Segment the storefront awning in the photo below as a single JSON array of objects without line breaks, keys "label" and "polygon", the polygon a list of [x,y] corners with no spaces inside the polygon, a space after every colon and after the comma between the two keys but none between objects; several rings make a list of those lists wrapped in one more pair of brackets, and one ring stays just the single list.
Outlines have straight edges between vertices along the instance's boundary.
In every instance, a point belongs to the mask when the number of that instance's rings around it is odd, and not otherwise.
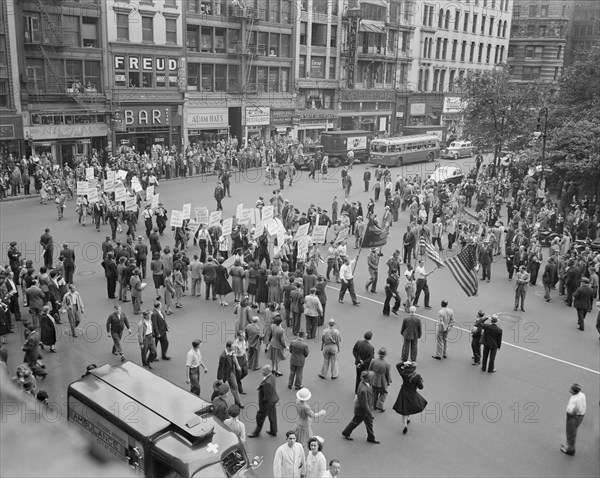
[{"label": "storefront awning", "polygon": [[362,0],[361,3],[374,5],[388,8],[388,3],[384,0]]},{"label": "storefront awning", "polygon": [[362,21],[360,25],[360,29],[358,29],[362,32],[368,32],[373,33],[384,34],[385,32],[385,28],[376,24],[372,23],[368,23],[364,21]]}]

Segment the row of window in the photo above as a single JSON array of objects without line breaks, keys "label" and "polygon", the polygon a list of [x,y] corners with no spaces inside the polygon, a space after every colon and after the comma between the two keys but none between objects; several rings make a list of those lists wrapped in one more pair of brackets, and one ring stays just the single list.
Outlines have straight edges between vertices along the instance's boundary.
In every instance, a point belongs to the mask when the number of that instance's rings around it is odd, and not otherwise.
[{"label": "row of window", "polygon": [[[311,45],[324,47],[329,46],[333,48],[337,48],[337,26],[331,24],[331,30],[329,40],[327,38],[327,24],[312,23],[310,32],[311,34]],[[300,45],[307,45],[307,36],[308,26],[307,22],[301,22],[300,29]]]},{"label": "row of window", "polygon": [[62,15],[50,13],[45,14],[42,22],[40,13],[32,13],[26,12],[23,17],[24,25],[24,38],[26,43],[72,46],[79,47],[89,47],[96,48],[100,47],[98,30],[99,20],[97,17],[90,17],[79,15]]},{"label": "row of window", "polygon": [[[117,40],[130,41],[129,14],[121,13],[116,13]],[[141,19],[142,33],[142,42],[154,43],[154,34],[155,30],[154,25],[154,15],[140,15]],[[165,24],[166,44],[177,44],[177,20],[174,18],[165,18]],[[136,14],[136,21],[139,21],[137,16]]]},{"label": "row of window", "polygon": [[238,65],[188,63],[187,74],[188,89],[206,92],[226,92],[235,93],[240,92],[240,86],[248,91],[257,93],[268,92],[278,93],[290,91],[290,68],[272,67],[251,67],[247,78],[243,78],[241,82],[239,76],[240,70]]},{"label": "row of window", "polygon": [[58,59],[52,60],[52,68],[49,68],[43,60],[30,58],[27,62],[26,71],[26,88],[29,93],[40,94],[46,93],[67,94],[79,94],[98,93],[102,91],[101,61],[79,60],[64,60]]},{"label": "row of window", "polygon": [[31,125],[75,125],[79,124],[102,123],[106,123],[106,114],[86,114],[82,115],[64,114],[65,115],[57,114],[31,114]]},{"label": "row of window", "polygon": [[290,24],[295,15],[293,13],[291,0],[246,0],[243,2],[232,2],[228,0],[186,0],[187,8],[187,13],[192,13],[210,16],[235,17],[239,16],[241,12],[240,4],[244,3],[249,12],[253,12],[255,18],[266,22]]},{"label": "row of window", "polygon": [[[525,35],[528,37],[537,37],[556,36],[563,37],[565,33],[565,25],[559,25],[558,28],[551,26],[550,29],[547,25],[527,24],[525,31]],[[513,23],[511,26],[511,37],[515,37],[520,35],[523,25],[518,23]]]},{"label": "row of window", "polygon": [[462,81],[465,74],[465,70],[449,69],[448,82],[446,82],[447,69],[434,69],[432,79],[432,84],[430,84],[430,69],[420,69],[419,71],[417,87],[418,91],[453,91],[456,87],[456,83]]},{"label": "row of window", "polygon": [[[469,24],[471,27],[471,33],[484,35],[487,33],[491,37],[495,31],[497,37],[506,37],[508,22],[500,20],[495,24],[495,17],[491,16],[489,18],[485,15],[481,15],[481,23],[479,23],[479,32],[478,27],[479,15],[474,13],[470,19],[470,12],[464,12],[462,19],[462,26],[463,32],[469,32]],[[446,10],[440,9],[438,16],[438,28],[442,29],[450,29],[451,23],[451,14],[450,10]],[[433,14],[433,6],[428,9],[424,10],[424,16],[423,23],[426,25],[431,25]],[[454,14],[453,20],[453,27],[455,31],[459,30],[461,22],[461,11],[457,9]]]},{"label": "row of window", "polygon": [[[542,76],[542,66],[523,66],[520,73],[520,79],[526,81],[530,81],[540,79]],[[555,67],[553,74],[553,80],[557,81],[560,77],[562,75],[563,69],[562,67]],[[509,67],[510,74],[514,77],[516,77],[514,65]]]},{"label": "row of window", "polygon": [[[527,7],[528,17],[538,17],[545,18],[549,16],[549,12],[550,6],[549,4],[538,5],[534,3],[530,3],[530,4],[523,8],[524,11]],[[513,18],[520,18],[522,9],[519,3],[515,3],[513,9]],[[561,16],[564,17],[566,16],[568,7],[566,3],[561,6]]]},{"label": "row of window", "polygon": [[[526,45],[524,52],[524,59],[542,59],[544,55],[544,45]],[[517,50],[516,45],[510,45],[508,49],[508,58],[515,58],[516,52]],[[563,46],[559,45],[556,49],[556,60],[560,60],[563,56]]]},{"label": "row of window", "polygon": [[[475,55],[477,51],[477,62],[481,64],[484,60],[483,55],[485,51],[485,63],[491,63],[492,45],[482,43],[470,42],[470,47],[468,59],[471,63],[475,61]],[[435,54],[435,59],[447,60],[449,41],[446,37],[443,39],[438,37],[436,41]],[[432,59],[433,38],[425,38],[423,45],[423,58],[428,59]],[[494,64],[503,61],[505,46],[495,45]],[[459,42],[455,38],[451,45],[450,60],[457,61]],[[460,53],[460,62],[467,61],[467,56],[468,42],[464,39],[461,44]]]},{"label": "row of window", "polygon": [[329,72],[326,76],[326,58],[323,56],[311,56],[308,66],[307,64],[307,55],[300,55],[299,60],[299,74],[300,78],[307,78],[336,79],[336,59],[332,57],[329,60]]},{"label": "row of window", "polygon": [[[492,10],[496,9],[496,0],[473,0],[474,5],[478,7],[481,3],[484,9],[490,7]],[[508,11],[509,7],[509,0],[499,0],[498,5],[498,11]],[[465,0],[465,4],[471,4],[470,0]],[[457,0],[458,4],[461,0]]]}]

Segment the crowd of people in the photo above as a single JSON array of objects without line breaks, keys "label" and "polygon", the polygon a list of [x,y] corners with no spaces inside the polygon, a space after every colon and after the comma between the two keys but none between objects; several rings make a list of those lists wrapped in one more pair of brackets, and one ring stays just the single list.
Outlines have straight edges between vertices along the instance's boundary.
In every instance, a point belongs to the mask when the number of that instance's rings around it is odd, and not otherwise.
[{"label": "crowd of people", "polygon": [[[304,211],[284,196],[285,175],[268,200],[258,195],[255,205],[259,212],[270,206],[286,233],[275,238],[252,223],[234,223],[231,234],[223,234],[223,220],[218,225],[196,224],[189,220],[167,232],[168,212],[162,205],[145,204],[145,189],[171,177],[205,173],[209,162],[218,172],[215,196],[218,211],[222,200],[231,194],[229,180],[232,169],[282,162],[274,170],[285,171],[299,149],[288,142],[255,142],[238,150],[234,137],[211,147],[199,144],[189,147],[185,154],[156,148],[148,155],[125,151],[102,167],[97,157],[62,172],[48,157],[16,162],[10,167],[40,175],[39,187],[59,181],[52,190],[61,220],[67,198],[77,198],[78,223],[84,226],[89,212],[98,231],[109,225],[110,232],[101,246],[107,298],[118,302],[105,325],[113,340],[112,353],[126,360],[121,342],[124,331],[132,329],[121,304],[132,302],[132,315],[139,315],[138,334],[142,365],[150,369],[160,358],[168,360],[170,315],[199,303],[199,296],[228,308],[231,295],[236,335],[221,354],[212,399],[216,413],[243,439],[258,437],[267,417],[272,435],[278,434],[275,405],[279,399],[275,378],[284,375],[282,363],[290,353],[288,389],[296,390],[299,421],[275,455],[274,476],[324,476],[323,439],[313,434],[310,421],[320,413],[307,405],[312,393],[303,386],[303,369],[306,357],[316,343],[323,351],[320,379],[338,378],[341,336],[334,319],[327,320],[327,283],[335,280],[342,285],[337,300],[343,304],[346,291],[358,307],[354,281],[356,257],[351,258],[349,248],[361,249],[368,226],[387,233],[404,216],[410,222],[401,242],[386,261],[384,315],[397,314],[402,304],[407,316],[401,329],[406,345],[396,369],[404,381],[393,409],[402,416],[403,433],[407,433],[410,415],[422,412],[428,403],[417,391],[425,382],[416,370],[417,342],[421,335],[415,311],[423,294],[425,309],[431,309],[428,276],[436,270],[427,261],[426,247],[430,246],[446,257],[474,245],[481,280],[491,282],[493,265],[505,258],[508,280],[515,279],[515,309],[525,311],[526,289],[537,285],[541,269],[546,302],[556,287],[568,306],[575,305],[579,330],[584,330],[584,320],[598,294],[599,250],[595,244],[599,209],[595,198],[580,197],[575,184],[565,183],[556,203],[547,191],[540,193],[534,180],[510,167],[497,174],[490,165],[476,168],[459,183],[437,183],[426,177],[396,175],[386,168],[366,168],[363,177],[364,191],[372,195],[365,207],[352,197],[352,167],[342,167],[340,177],[345,197],[340,205],[336,195],[330,205],[313,203]],[[44,265],[36,269],[32,261],[24,261],[16,241],[10,244],[7,267],[0,271],[0,334],[4,343],[15,328],[15,321],[23,320],[26,332],[25,359],[14,383],[36,390],[35,378],[46,379],[41,348],[56,351],[56,328],[66,316],[71,336],[77,337],[85,305],[74,284],[75,253],[68,243],[56,248],[48,227],[41,238]],[[356,377],[354,418],[341,434],[347,439],[361,422],[366,424],[368,442],[379,443],[373,429],[374,411],[384,412],[385,395],[392,380],[384,347],[375,354],[370,331],[354,346]],[[494,359],[502,343],[496,317],[481,313],[473,333],[473,363],[492,373],[496,371]],[[255,430],[247,436],[238,416],[243,407],[244,377],[260,369],[262,373]],[[198,339],[186,357],[186,378],[193,394],[200,395],[200,367],[206,372]],[[135,200],[136,207],[126,210],[124,201],[116,201],[115,192],[102,190],[108,170],[128,172],[119,182]],[[453,325],[453,313],[444,300],[439,311],[437,361],[446,357],[446,335]],[[376,293],[382,248],[372,247],[367,262],[369,281],[364,285],[368,293]],[[99,199],[90,204],[85,194],[77,194],[76,181],[88,178],[86,168],[93,167]],[[309,237],[318,225],[329,228],[325,244],[309,243],[305,250],[296,234],[306,224]],[[142,298],[151,291],[153,310],[141,310]],[[329,462],[330,474],[339,473],[339,460]],[[269,363],[259,367],[263,347]],[[136,232],[141,215],[145,234]],[[141,188],[135,189],[133,177],[139,177]],[[542,255],[544,246],[549,246],[547,262]],[[227,396],[232,395],[235,405],[227,406]],[[404,279],[404,303],[399,287]],[[28,306],[30,314],[20,312]]]}]

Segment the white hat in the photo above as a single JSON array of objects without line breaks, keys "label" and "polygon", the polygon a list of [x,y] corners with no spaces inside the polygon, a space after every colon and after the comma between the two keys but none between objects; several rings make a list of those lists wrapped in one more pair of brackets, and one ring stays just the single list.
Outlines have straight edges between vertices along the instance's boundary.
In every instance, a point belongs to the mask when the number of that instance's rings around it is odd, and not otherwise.
[{"label": "white hat", "polygon": [[297,391],[296,398],[301,401],[308,401],[311,397],[312,395],[310,391],[306,388],[301,388],[301,389]]}]

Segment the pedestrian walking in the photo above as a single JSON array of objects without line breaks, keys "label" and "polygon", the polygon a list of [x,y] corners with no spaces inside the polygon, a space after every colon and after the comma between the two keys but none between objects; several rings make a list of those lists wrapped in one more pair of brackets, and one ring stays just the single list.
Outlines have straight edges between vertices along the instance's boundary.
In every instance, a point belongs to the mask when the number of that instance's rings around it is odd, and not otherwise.
[{"label": "pedestrian walking", "polygon": [[[483,345],[482,367],[482,371],[490,373],[494,373],[497,371],[495,367],[495,358],[498,350],[500,350],[502,342],[502,329],[497,325],[498,317],[495,313],[491,318],[491,323],[489,324],[482,322],[481,326],[483,330],[481,341]],[[488,363],[488,356],[489,358],[489,366]]]},{"label": "pedestrian walking", "polygon": [[142,313],[142,319],[138,324],[138,341],[140,346],[141,352],[142,366],[152,369],[151,363],[157,358],[157,355],[155,345],[155,334],[150,311],[147,310]]},{"label": "pedestrian walking", "polygon": [[424,261],[422,259],[418,261],[418,265],[415,269],[414,275],[416,280],[416,291],[412,306],[418,307],[418,302],[422,291],[424,294],[424,305],[425,309],[431,310],[429,303],[430,293],[427,281],[427,276],[435,271],[435,269],[428,272],[425,269],[424,265]]},{"label": "pedestrian walking", "polygon": [[259,369],[258,362],[261,343],[264,335],[259,323],[259,316],[255,316],[251,319],[253,323],[246,325],[245,332],[247,338],[248,354],[248,369],[254,371]]},{"label": "pedestrian walking", "polygon": [[323,478],[327,472],[327,464],[326,459],[322,452],[323,446],[323,438],[314,436],[308,439],[307,449],[308,449],[306,460],[306,473],[305,478]]},{"label": "pedestrian walking", "polygon": [[224,420],[224,424],[230,428],[238,437],[241,442],[245,444],[246,442],[246,429],[244,423],[239,419],[240,411],[240,407],[234,404],[229,407],[228,412],[229,418]]},{"label": "pedestrian walking", "polygon": [[454,324],[454,311],[448,307],[448,301],[442,299],[441,304],[441,308],[438,312],[438,321],[436,331],[436,353],[433,358],[440,361],[443,358],[447,358],[447,337]]},{"label": "pedestrian walking", "polygon": [[217,375],[217,379],[229,385],[233,397],[236,404],[242,409],[244,408],[240,400],[236,376],[240,367],[234,354],[232,341],[227,341],[225,350],[220,354]]},{"label": "pedestrian walking", "polygon": [[306,324],[307,340],[311,340],[315,339],[319,317],[323,315],[323,309],[320,301],[316,294],[316,288],[312,287],[310,290],[310,294],[304,297],[304,312]]},{"label": "pedestrian walking", "polygon": [[472,358],[473,362],[472,365],[479,365],[481,360],[481,341],[483,330],[481,324],[487,320],[483,311],[479,310],[477,313],[477,319],[474,324],[471,330],[471,346],[473,355]]},{"label": "pedestrian walking", "polygon": [[315,413],[307,402],[311,399],[312,394],[308,388],[300,388],[296,394],[296,409],[298,416],[298,420],[294,431],[295,431],[298,442],[308,449],[308,440],[314,436],[312,428],[312,424],[315,418],[325,414],[326,410],[322,409]]},{"label": "pedestrian walking", "polygon": [[594,293],[593,289],[589,285],[590,280],[586,277],[582,277],[580,281],[580,285],[573,294],[573,305],[577,312],[578,330],[584,331],[584,320],[593,303]]},{"label": "pedestrian walking", "polygon": [[142,292],[145,287],[145,283],[143,283],[140,274],[140,270],[137,268],[135,268],[129,280],[129,284],[131,291],[131,298],[133,310],[134,315],[139,315],[141,311]]},{"label": "pedestrian walking", "polygon": [[346,291],[348,291],[351,297],[354,306],[361,304],[357,299],[354,286],[353,270],[356,259],[351,260],[347,257],[344,257],[343,264],[340,269],[341,288],[339,294],[339,302],[342,303],[345,295]]},{"label": "pedestrian walking", "polygon": [[70,246],[64,242],[62,251],[60,253],[60,257],[63,264],[64,270],[63,276],[67,284],[72,284],[75,268],[75,254],[73,249],[68,247]]},{"label": "pedestrian walking", "polygon": [[186,383],[191,385],[190,392],[200,397],[201,388],[199,379],[200,375],[200,365],[203,369],[205,374],[209,372],[202,360],[202,356],[200,350],[200,345],[202,341],[199,338],[192,341],[192,347],[188,352],[186,356]]},{"label": "pedestrian walking", "polygon": [[40,245],[42,248],[42,254],[44,261],[44,265],[47,269],[51,269],[53,265],[53,257],[54,249],[53,238],[51,234],[49,228],[45,228],[45,232],[40,238]]},{"label": "pedestrian walking", "polygon": [[126,315],[123,313],[120,305],[115,305],[113,313],[108,317],[106,325],[107,332],[109,336],[113,341],[112,352],[113,355],[119,355],[122,361],[126,360],[125,356],[122,349],[121,342],[125,327],[131,335],[131,329]]},{"label": "pedestrian walking", "polygon": [[242,380],[248,375],[248,361],[247,356],[248,344],[244,330],[239,330],[236,334],[236,339],[233,343],[232,348],[235,358],[239,366],[236,370],[236,380],[239,393],[245,395],[246,393],[243,388]]},{"label": "pedestrian walking", "polygon": [[324,331],[322,337],[321,349],[323,353],[323,361],[319,377],[322,379],[326,379],[328,375],[328,371],[330,371],[332,379],[337,379],[339,374],[338,363],[338,355],[340,350],[341,336],[339,331],[335,326],[336,322],[333,318],[328,320],[328,326]]},{"label": "pedestrian walking", "polygon": [[296,390],[302,389],[303,371],[306,359],[309,354],[309,349],[304,339],[305,335],[304,331],[298,331],[298,337],[290,342],[289,348],[290,352],[290,373],[288,383],[288,389],[290,389],[294,386]]},{"label": "pedestrian walking", "polygon": [[167,354],[169,344],[168,335],[169,327],[165,317],[161,310],[162,305],[160,301],[155,301],[153,305],[152,320],[155,336],[155,345],[158,352],[158,342],[161,346],[161,356],[163,360],[172,360]]},{"label": "pedestrian walking", "polygon": [[369,276],[369,280],[366,282],[365,287],[366,291],[369,292],[376,293],[376,289],[378,277],[378,271],[379,261],[383,254],[380,248],[371,248],[371,252],[367,258],[367,264]]},{"label": "pedestrian walking", "polygon": [[273,374],[278,377],[283,375],[283,373],[279,371],[279,362],[285,359],[285,351],[288,347],[285,341],[285,331],[281,325],[282,319],[280,315],[274,316],[274,318],[269,330],[269,334],[266,340],[268,343],[267,354],[271,362]]},{"label": "pedestrian walking", "polygon": [[259,436],[266,418],[269,417],[270,429],[267,433],[273,436],[277,436],[277,420],[276,405],[279,399],[276,389],[276,384],[275,377],[272,373],[272,369],[270,365],[266,365],[262,367],[263,379],[257,388],[258,392],[258,403],[259,409],[256,415],[256,427],[253,433],[248,435],[249,438],[255,438]]},{"label": "pedestrian walking", "polygon": [[410,361],[415,362],[417,358],[418,348],[418,342],[422,335],[422,326],[421,319],[416,314],[416,309],[414,306],[410,306],[409,315],[404,318],[401,328],[401,334],[404,340],[402,351],[402,361],[406,362],[410,356]]},{"label": "pedestrian walking", "polygon": [[[54,317],[51,314],[51,310],[50,306],[45,305],[42,309],[40,320],[40,347],[43,351],[45,345],[50,348],[50,352],[56,353],[55,345],[56,343],[56,325]],[[0,302],[0,315],[7,311],[4,308],[4,304]]]},{"label": "pedestrian walking", "polygon": [[378,350],[378,357],[371,361],[369,367],[369,371],[373,372],[372,384],[373,390],[373,408],[381,412],[385,412],[384,404],[387,397],[389,384],[392,384],[390,372],[391,366],[385,359],[387,352],[386,348],[383,347]]},{"label": "pedestrian walking", "polygon": [[520,304],[521,311],[525,312],[524,306],[526,297],[527,289],[530,279],[530,275],[525,265],[521,265],[516,275],[515,294],[515,298],[514,311],[517,311]]},{"label": "pedestrian walking", "polygon": [[575,382],[570,389],[571,396],[568,402],[566,410],[566,445],[562,444],[560,448],[561,452],[571,456],[575,455],[576,450],[575,446],[578,429],[582,422],[586,411],[586,396],[581,390],[581,386]]},{"label": "pedestrian walking", "polygon": [[374,419],[373,412],[373,392],[371,384],[373,373],[367,370],[362,370],[360,377],[360,382],[357,388],[354,409],[354,415],[351,421],[342,432],[342,436],[348,440],[353,440],[351,434],[357,426],[364,422],[367,432],[367,441],[376,444],[380,443],[375,436],[373,426]]},{"label": "pedestrian walking", "polygon": [[544,270],[542,278],[542,282],[544,287],[544,298],[546,302],[550,302],[551,298],[551,291],[555,286],[558,281],[558,268],[554,256],[550,256]]},{"label": "pedestrian walking", "polygon": [[424,399],[417,390],[424,389],[423,380],[420,374],[416,372],[416,364],[411,361],[405,361],[397,363],[396,367],[403,381],[402,385],[395,403],[393,407],[394,411],[402,416],[403,430],[403,434],[408,433],[408,426],[410,422],[410,415],[420,413],[427,407],[427,400]]},{"label": "pedestrian walking", "polygon": [[70,332],[73,337],[78,337],[76,329],[81,322],[81,316],[84,312],[84,307],[83,302],[79,293],[75,288],[75,285],[71,283],[68,287],[68,292],[64,295],[62,305],[63,310],[66,310],[70,328]]},{"label": "pedestrian walking", "polygon": [[117,265],[114,259],[114,253],[111,251],[107,253],[106,257],[101,264],[104,270],[105,277],[107,286],[107,294],[109,299],[115,299],[116,286],[118,278],[118,272]]},{"label": "pedestrian walking", "polygon": [[273,463],[273,478],[301,478],[306,476],[306,463],[303,445],[297,442],[295,432],[292,430],[286,433],[286,443],[280,446],[276,451]]},{"label": "pedestrian walking", "polygon": [[374,358],[374,347],[370,342],[373,336],[371,331],[364,332],[363,340],[358,340],[355,344],[352,351],[355,361],[356,372],[355,393],[356,394],[361,380],[362,372],[364,371],[368,371],[371,360]]}]

